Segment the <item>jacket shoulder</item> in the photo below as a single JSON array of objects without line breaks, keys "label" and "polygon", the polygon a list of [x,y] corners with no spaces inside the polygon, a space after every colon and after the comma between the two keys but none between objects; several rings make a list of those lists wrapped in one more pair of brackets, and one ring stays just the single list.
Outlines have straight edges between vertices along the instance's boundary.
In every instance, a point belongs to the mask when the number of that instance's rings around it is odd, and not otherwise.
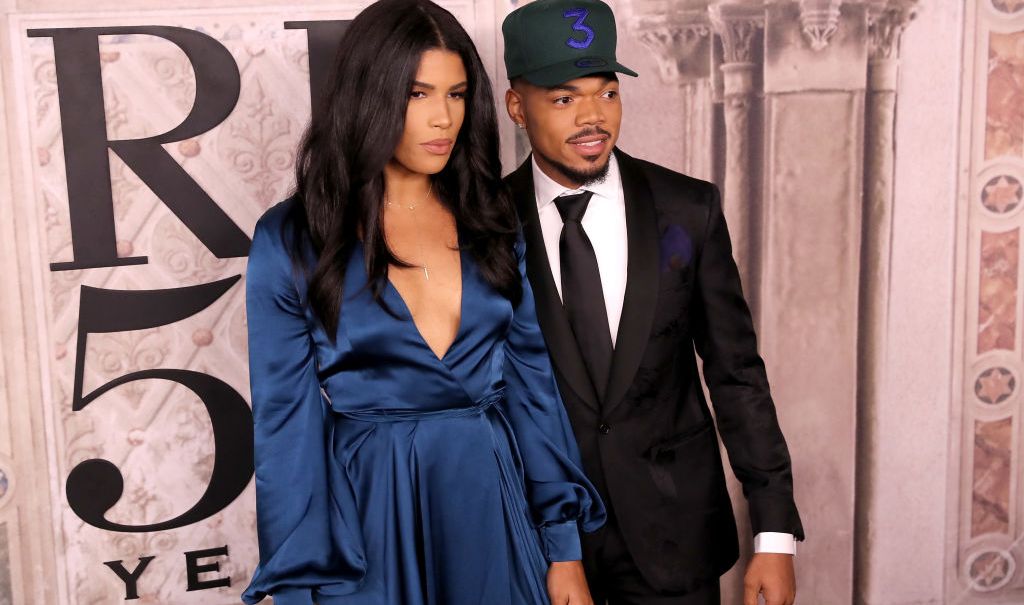
[{"label": "jacket shoulder", "polygon": [[687,175],[657,164],[642,159],[630,158],[629,161],[633,162],[636,168],[644,174],[652,188],[653,192],[659,201],[667,195],[671,199],[687,198],[685,199],[705,203],[717,188],[713,183]]}]

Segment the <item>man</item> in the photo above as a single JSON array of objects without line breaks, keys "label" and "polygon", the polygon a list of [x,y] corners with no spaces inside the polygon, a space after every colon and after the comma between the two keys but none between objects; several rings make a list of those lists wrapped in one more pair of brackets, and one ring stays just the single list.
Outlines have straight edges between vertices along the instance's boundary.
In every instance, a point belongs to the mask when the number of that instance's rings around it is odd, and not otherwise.
[{"label": "man", "polygon": [[637,75],[617,62],[615,22],[610,8],[599,0],[539,0],[512,11],[503,24],[506,68],[512,84],[505,97],[509,116],[527,132],[534,154],[507,179],[517,204],[527,243],[527,269],[559,385],[588,471],[610,511],[607,527],[583,537],[585,571],[596,604],[702,605],[720,602],[719,578],[738,560],[737,536],[713,421],[700,384],[694,347],[702,359],[720,434],[749,503],[756,553],[746,571],[744,605],[755,605],[760,593],[769,605],[791,605],[796,597],[792,556],[803,531],[793,496],[790,457],[778,422],[747,304],[744,299],[716,186],[631,157],[615,147],[621,120],[618,74]]}]

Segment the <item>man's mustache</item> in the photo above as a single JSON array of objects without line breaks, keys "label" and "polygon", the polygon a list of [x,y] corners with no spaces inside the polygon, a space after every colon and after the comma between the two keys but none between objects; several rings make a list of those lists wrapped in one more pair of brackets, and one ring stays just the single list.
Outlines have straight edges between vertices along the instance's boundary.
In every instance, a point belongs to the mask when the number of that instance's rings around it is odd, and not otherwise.
[{"label": "man's mustache", "polygon": [[566,140],[567,143],[572,143],[579,139],[586,137],[598,135],[604,135],[610,138],[611,137],[611,133],[599,127],[595,127],[576,133]]}]

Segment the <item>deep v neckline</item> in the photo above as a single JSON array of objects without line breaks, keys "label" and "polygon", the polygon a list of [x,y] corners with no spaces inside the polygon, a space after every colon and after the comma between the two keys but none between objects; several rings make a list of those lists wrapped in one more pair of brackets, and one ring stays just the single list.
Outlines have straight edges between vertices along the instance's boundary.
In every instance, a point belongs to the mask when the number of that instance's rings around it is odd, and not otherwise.
[{"label": "deep v neckline", "polygon": [[457,323],[455,336],[440,357],[423,335],[410,308],[398,287],[391,281],[390,276],[386,274],[386,285],[392,291],[408,317],[409,322],[419,341],[438,361],[444,363],[452,350],[459,341],[461,336],[464,323],[465,307],[465,259],[460,240],[458,244],[459,260],[459,315]]}]

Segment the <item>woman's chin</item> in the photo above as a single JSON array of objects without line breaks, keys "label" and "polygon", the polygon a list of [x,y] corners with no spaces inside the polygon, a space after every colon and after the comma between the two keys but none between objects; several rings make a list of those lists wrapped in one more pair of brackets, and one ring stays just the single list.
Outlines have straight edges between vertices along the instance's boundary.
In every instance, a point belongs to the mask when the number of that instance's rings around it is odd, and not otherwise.
[{"label": "woman's chin", "polygon": [[417,164],[419,165],[414,170],[422,174],[433,175],[440,173],[447,165],[450,156],[442,156],[440,157],[435,157]]}]

